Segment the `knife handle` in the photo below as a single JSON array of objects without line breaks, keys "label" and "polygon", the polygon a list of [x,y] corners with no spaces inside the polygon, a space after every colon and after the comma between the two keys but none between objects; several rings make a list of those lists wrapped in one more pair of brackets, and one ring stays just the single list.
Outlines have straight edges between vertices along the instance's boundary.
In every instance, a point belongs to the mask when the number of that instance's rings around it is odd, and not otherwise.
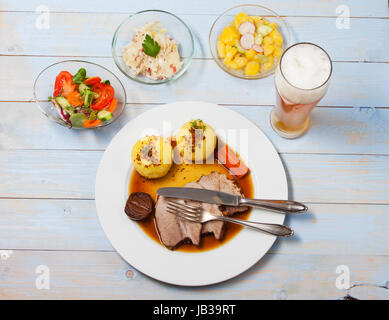
[{"label": "knife handle", "polygon": [[283,200],[262,200],[258,199],[240,198],[240,205],[245,205],[269,210],[284,213],[293,214],[302,213],[306,212],[308,208],[303,204],[295,201]]}]

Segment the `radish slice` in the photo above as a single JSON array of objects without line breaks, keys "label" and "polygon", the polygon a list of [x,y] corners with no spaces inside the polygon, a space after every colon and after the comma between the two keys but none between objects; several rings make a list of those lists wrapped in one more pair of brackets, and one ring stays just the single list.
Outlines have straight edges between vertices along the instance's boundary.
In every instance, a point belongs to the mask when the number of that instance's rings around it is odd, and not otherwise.
[{"label": "radish slice", "polygon": [[262,53],[264,50],[262,47],[256,44],[255,43],[252,47],[252,49],[258,53]]},{"label": "radish slice", "polygon": [[242,35],[249,33],[254,34],[255,30],[255,25],[253,23],[246,21],[247,22],[243,22],[239,27],[239,33]]},{"label": "radish slice", "polygon": [[249,33],[245,33],[244,36],[243,34],[240,40],[240,43],[243,49],[249,50],[252,47],[254,43],[254,38],[253,34]]}]

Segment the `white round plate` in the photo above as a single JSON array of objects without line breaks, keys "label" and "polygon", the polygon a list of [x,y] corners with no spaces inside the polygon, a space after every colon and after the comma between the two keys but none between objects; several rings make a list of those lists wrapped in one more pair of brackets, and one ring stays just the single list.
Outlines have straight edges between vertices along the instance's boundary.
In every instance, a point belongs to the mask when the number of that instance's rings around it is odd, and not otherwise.
[{"label": "white round plate", "polygon": [[[196,286],[213,284],[233,278],[250,268],[263,257],[275,241],[276,237],[245,228],[232,239],[218,248],[198,253],[171,251],[149,238],[135,222],[130,220],[123,211],[128,196],[129,178],[133,169],[130,155],[132,147],[140,137],[149,134],[171,135],[184,123],[193,119],[201,119],[213,127],[218,135],[227,132],[227,143],[240,154],[251,171],[254,187],[255,198],[280,199],[288,199],[286,175],[281,161],[274,147],[261,130],[241,115],[224,107],[209,103],[199,102],[177,102],[152,109],[142,114],[130,122],[120,130],[110,143],[103,156],[97,173],[95,191],[96,205],[100,222],[111,244],[128,263],[141,272],[155,279],[175,285]],[[254,209],[250,215],[250,220],[272,223],[283,223],[285,215]],[[246,141],[248,145],[248,151],[246,155],[242,147]]]}]

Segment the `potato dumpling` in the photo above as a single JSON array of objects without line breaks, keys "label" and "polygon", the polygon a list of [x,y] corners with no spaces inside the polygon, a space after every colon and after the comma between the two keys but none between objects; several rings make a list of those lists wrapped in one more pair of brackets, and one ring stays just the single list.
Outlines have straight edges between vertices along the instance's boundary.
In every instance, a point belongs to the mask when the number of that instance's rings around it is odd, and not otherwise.
[{"label": "potato dumpling", "polygon": [[170,142],[168,140],[158,136],[146,136],[136,142],[132,149],[131,156],[136,171],[141,175],[149,179],[156,179],[165,176],[169,171],[172,165],[172,148]]},{"label": "potato dumpling", "polygon": [[193,120],[186,123],[180,128],[176,136],[177,148],[180,155],[184,162],[190,163],[194,162],[197,163],[201,163],[211,155],[216,147],[216,143],[217,139],[213,128],[199,119]]}]

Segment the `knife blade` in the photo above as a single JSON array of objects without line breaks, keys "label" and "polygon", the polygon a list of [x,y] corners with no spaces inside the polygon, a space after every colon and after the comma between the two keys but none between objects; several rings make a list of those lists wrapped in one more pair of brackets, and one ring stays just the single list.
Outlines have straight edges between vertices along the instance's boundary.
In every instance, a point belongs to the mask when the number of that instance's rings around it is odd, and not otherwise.
[{"label": "knife blade", "polygon": [[281,213],[296,214],[303,213],[308,210],[307,206],[302,203],[290,200],[281,200],[259,199],[252,199],[234,195],[227,193],[205,189],[180,187],[167,187],[165,188],[161,188],[157,190],[157,195],[173,198],[184,199],[220,205],[235,206],[250,206]]},{"label": "knife blade", "polygon": [[220,205],[239,206],[241,197],[234,195],[228,193],[210,190],[196,188],[182,187],[165,187],[157,190],[157,194],[161,196],[182,199],[192,200],[202,202],[210,203]]}]

